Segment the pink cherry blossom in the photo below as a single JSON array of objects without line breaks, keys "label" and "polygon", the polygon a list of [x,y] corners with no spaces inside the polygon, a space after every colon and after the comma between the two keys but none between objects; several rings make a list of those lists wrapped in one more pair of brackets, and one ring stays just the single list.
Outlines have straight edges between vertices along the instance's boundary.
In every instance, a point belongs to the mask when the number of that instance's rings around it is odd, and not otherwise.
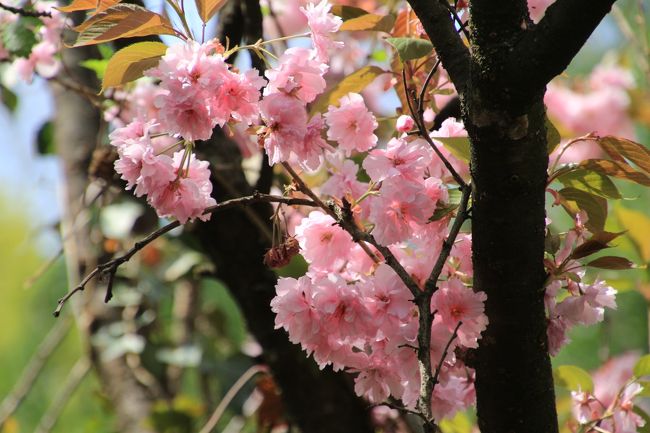
[{"label": "pink cherry blossom", "polygon": [[189,167],[186,173],[186,166],[181,164],[184,160],[183,151],[174,153],[173,164],[177,176],[163,188],[150,191],[148,200],[155,209],[160,217],[174,217],[182,224],[195,218],[205,221],[210,220],[211,214],[203,214],[206,208],[217,203],[210,195],[212,191],[212,185],[209,180],[210,174],[207,162],[198,160],[193,154],[189,157]]},{"label": "pink cherry blossom", "polygon": [[327,138],[338,142],[341,149],[343,149],[348,157],[354,151],[362,152],[368,150],[376,145],[378,139],[374,132],[378,125],[374,115],[369,112],[363,100],[362,96],[356,93],[350,93],[339,100],[340,107],[337,107],[330,105],[325,116],[329,129],[327,133]]},{"label": "pink cherry blossom", "polygon": [[428,144],[421,139],[411,140],[393,138],[388,143],[385,149],[374,149],[370,153],[364,160],[363,167],[374,182],[379,182],[390,177],[396,176],[418,181],[424,177],[424,172],[431,162],[431,150]]},{"label": "pink cherry blossom", "polygon": [[368,189],[368,184],[358,181],[357,176],[359,168],[355,162],[349,159],[344,159],[340,153],[326,157],[329,164],[330,176],[320,188],[321,193],[327,195],[334,197],[341,198],[348,194],[354,199],[361,197]]},{"label": "pink cherry blossom", "polygon": [[407,115],[403,115],[399,116],[396,122],[396,130],[399,132],[405,133],[411,131],[415,125],[413,118]]},{"label": "pink cherry blossom", "polygon": [[292,150],[303,148],[305,137],[307,133],[307,113],[302,102],[283,93],[273,93],[263,98],[260,104],[260,112],[263,120],[266,125],[266,132],[264,136],[264,147],[268,155],[270,164],[286,161],[290,158]]},{"label": "pink cherry blossom", "polygon": [[341,267],[344,264],[347,253],[353,248],[354,243],[350,235],[335,223],[334,219],[320,211],[312,211],[296,228],[296,237],[299,242],[302,254],[312,267],[325,270],[334,270]]},{"label": "pink cherry blossom", "polygon": [[253,123],[257,120],[258,112],[258,104],[260,97],[260,90],[266,83],[264,79],[260,77],[257,70],[252,69],[240,74],[229,72],[221,74],[221,82],[215,93],[213,102],[211,101],[210,111],[217,120],[217,123],[222,126],[226,122],[232,119],[238,122],[242,122],[249,125]]},{"label": "pink cherry blossom", "polygon": [[547,329],[548,348],[551,355],[554,356],[558,354],[561,348],[569,342],[569,338],[567,334],[569,324],[560,316],[550,317]]},{"label": "pink cherry blossom", "polygon": [[414,227],[425,224],[435,211],[436,201],[430,199],[422,190],[422,184],[393,177],[383,181],[378,197],[372,197],[370,203],[370,219],[376,224],[373,233],[378,242],[387,245],[403,241],[411,235]]},{"label": "pink cherry blossom", "polygon": [[264,92],[265,95],[281,91],[295,96],[305,103],[310,103],[321,93],[325,90],[326,85],[323,75],[329,70],[327,65],[314,59],[314,51],[301,47],[295,47],[287,49],[279,60],[279,64],[276,68],[270,69],[265,72],[266,77],[269,79],[269,83]]},{"label": "pink cherry blossom", "polygon": [[[434,139],[437,137],[467,137],[467,133],[462,122],[460,122],[453,118],[449,118],[444,121],[439,129],[430,134],[439,150],[451,164],[461,176],[466,176],[469,172],[468,164],[456,158],[440,141]],[[430,175],[434,177],[445,179],[450,178],[450,174],[440,159],[437,155],[433,155],[430,170]]]},{"label": "pink cherry blossom", "polygon": [[291,150],[298,164],[311,171],[314,171],[318,169],[323,158],[323,154],[325,150],[333,150],[331,146],[322,138],[322,130],[324,126],[324,122],[320,113],[316,113],[311,119],[307,125],[307,130],[301,144],[299,144]]},{"label": "pink cherry blossom", "polygon": [[342,24],[342,19],[330,13],[332,5],[326,0],[322,0],[319,4],[310,3],[304,8],[300,8],[301,12],[307,17],[308,25],[311,31],[311,36],[313,44],[317,51],[317,59],[323,62],[327,62],[329,58],[328,50],[332,48],[342,48],[344,43],[332,41],[331,33],[337,32]]},{"label": "pink cherry blossom", "polygon": [[448,330],[454,330],[459,322],[463,322],[458,330],[458,338],[461,345],[468,347],[478,347],[477,340],[488,324],[488,320],[484,313],[484,303],[487,298],[484,292],[474,292],[469,288],[465,286],[458,279],[452,278],[434,294],[432,301],[432,309],[437,310]]},{"label": "pink cherry blossom", "polygon": [[162,126],[173,134],[179,134],[185,139],[190,141],[199,140],[207,140],[212,136],[212,132],[217,123],[216,120],[211,117],[209,108],[204,100],[199,97],[192,96],[185,99],[175,99],[171,93],[159,96],[156,100],[156,107],[160,109],[159,115]]},{"label": "pink cherry blossom", "polygon": [[528,7],[530,16],[532,20],[536,23],[538,23],[544,15],[546,10],[548,6],[555,2],[555,0],[528,0]]},{"label": "pink cherry blossom", "polygon": [[602,321],[605,307],[612,308],[616,308],[616,304],[615,300],[616,290],[609,286],[603,280],[597,280],[593,285],[582,285],[580,293],[576,296],[570,296],[566,298],[556,306],[556,312],[561,316],[570,324],[576,324],[591,325],[596,323]]},{"label": "pink cherry blossom", "polygon": [[304,276],[297,280],[292,278],[280,278],[276,286],[276,296],[271,302],[272,311],[276,313],[275,324],[275,329],[284,328],[289,334],[290,341],[294,343],[310,342],[316,335],[320,327],[320,317],[312,302],[312,285],[309,277]]},{"label": "pink cherry blossom", "polygon": [[380,403],[385,401],[391,395],[400,395],[403,391],[403,386],[399,376],[393,366],[393,360],[380,354],[373,353],[368,362],[368,366],[361,370],[355,380],[355,392],[359,395],[364,395],[371,403]]}]

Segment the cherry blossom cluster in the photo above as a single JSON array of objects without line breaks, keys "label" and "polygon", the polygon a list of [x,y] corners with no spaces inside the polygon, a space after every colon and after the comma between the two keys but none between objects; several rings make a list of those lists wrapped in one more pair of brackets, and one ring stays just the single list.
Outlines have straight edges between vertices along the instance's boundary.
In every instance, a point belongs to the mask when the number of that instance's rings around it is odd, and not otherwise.
[{"label": "cherry blossom cluster", "polygon": [[[307,274],[299,279],[281,278],[271,307],[276,314],[276,326],[286,329],[292,342],[299,343],[323,367],[328,365],[355,373],[355,391],[372,402],[381,403],[391,395],[412,408],[419,397],[420,383],[417,354],[418,312],[412,294],[392,268],[383,263],[377,264],[325,211],[313,211],[296,226],[295,233],[303,256],[309,265]],[[338,151],[325,156],[330,176],[320,187],[320,192],[337,200],[346,199],[351,203],[357,224],[368,227],[377,242],[388,247],[420,287],[424,287],[447,234],[448,218],[432,220],[436,209],[448,203],[448,187],[442,180],[443,165],[424,139],[403,135],[392,139],[383,146],[376,146],[377,138],[371,135],[376,127],[374,122],[365,122],[367,112],[359,95],[348,95],[338,108],[330,107],[326,116],[329,124],[328,137],[339,144]],[[463,234],[456,241],[431,305],[434,316],[430,349],[434,363],[442,362],[439,379],[432,396],[432,412],[437,419],[450,416],[474,402],[473,371],[455,356],[455,348],[474,348],[488,322],[484,312],[485,293],[474,293],[468,285],[472,277],[470,236]],[[449,118],[432,136],[461,136],[465,133],[461,123]],[[358,181],[359,165],[345,156],[370,149],[361,166],[370,179],[366,182]],[[356,107],[344,116],[337,115],[350,106]],[[397,125],[409,124],[409,119],[401,118]]]},{"label": "cherry blossom cluster", "polygon": [[573,407],[573,415],[581,426],[584,433],[608,432],[613,433],[635,433],[645,425],[645,421],[639,414],[634,411],[635,405],[634,399],[643,391],[643,387],[633,377],[632,368],[639,357],[633,353],[628,353],[609,361],[593,374],[594,387],[593,392],[578,390],[571,391]]},{"label": "cherry blossom cluster", "polygon": [[[12,38],[21,38],[25,35],[10,26],[19,25],[18,21],[22,19],[23,26],[33,31],[37,41],[30,48],[29,54],[12,52],[4,46],[0,37],[0,60],[13,60],[10,69],[21,80],[31,83],[34,73],[44,78],[50,78],[57,74],[61,65],[57,55],[61,48],[61,42],[62,32],[67,21],[64,14],[56,9],[57,2],[51,1],[35,1],[32,7],[34,11],[51,15],[37,18],[30,17],[26,18],[5,10],[0,10],[0,27],[13,32]],[[28,42],[20,40],[20,45]]]},{"label": "cherry blossom cluster", "polygon": [[[132,122],[116,130],[111,136],[111,144],[117,148],[119,158],[115,165],[117,171],[138,196],[144,195],[160,216],[175,217],[182,223],[195,218],[208,219],[203,210],[216,203],[210,196],[211,190],[208,163],[197,160],[192,151],[195,141],[209,139],[215,126],[236,125],[257,125],[258,139],[265,149],[272,164],[293,159],[314,170],[320,166],[323,150],[331,148],[321,136],[325,121],[319,114],[309,119],[305,106],[325,90],[324,75],[327,71],[328,49],[340,46],[329,37],[341,25],[341,19],[329,13],[331,6],[324,1],[316,5],[311,4],[302,10],[310,26],[314,49],[290,48],[283,54],[276,67],[266,71],[267,83],[254,68],[243,72],[235,71],[226,61],[228,54],[220,43],[212,41],[202,44],[190,41],[170,47],[157,66],[147,71],[145,75],[156,80],[157,85],[145,85],[138,94],[122,97],[130,101]],[[359,95],[352,94],[343,98],[342,107],[329,111],[325,117],[332,128],[328,134],[354,127],[341,118],[345,113],[356,112],[361,130],[354,136],[339,136],[339,143],[351,149],[369,148],[376,143],[376,137],[367,131],[377,126],[374,118],[363,105]],[[374,141],[369,144],[351,142],[364,134]],[[108,117],[119,122],[125,116],[113,111]],[[177,138],[172,141],[151,139],[161,135]]]},{"label": "cherry blossom cluster", "polygon": [[582,211],[576,215],[574,228],[566,233],[562,246],[553,256],[546,259],[545,264],[548,275],[545,297],[545,303],[548,316],[548,326],[547,331],[549,346],[549,352],[554,356],[569,340],[567,334],[570,328],[577,325],[593,325],[603,320],[605,308],[616,308],[616,291],[604,281],[598,278],[591,284],[584,282],[585,272],[584,265],[571,257],[572,252],[586,241],[591,235],[585,226],[587,219],[586,213]]}]

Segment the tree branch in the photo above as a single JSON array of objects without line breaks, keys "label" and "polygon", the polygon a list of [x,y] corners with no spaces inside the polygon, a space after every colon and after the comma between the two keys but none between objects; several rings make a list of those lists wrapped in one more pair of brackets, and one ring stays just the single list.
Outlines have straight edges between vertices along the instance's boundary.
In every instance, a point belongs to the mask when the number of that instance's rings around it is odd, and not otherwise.
[{"label": "tree branch", "polygon": [[510,67],[512,82],[518,87],[520,92],[541,90],[551,79],[563,72],[601,21],[610,11],[616,0],[558,0],[547,9],[544,18],[530,31],[526,32],[525,36],[517,45],[510,58]]},{"label": "tree branch", "polygon": [[[135,243],[133,247],[121,256],[99,265],[88,274],[83,279],[77,286],[58,301],[58,305],[53,314],[58,317],[64,305],[75,293],[83,291],[88,282],[97,276],[108,276],[108,284],[105,302],[111,299],[111,293],[112,283],[116,272],[119,267],[130,260],[135,254],[141,250],[151,242],[181,225],[180,221],[176,220],[153,232],[143,239]],[[306,199],[292,198],[255,193],[254,195],[228,200],[210,207],[205,210],[204,214],[210,214],[225,210],[230,208],[264,202],[267,203],[281,203],[289,205],[294,205],[317,206],[314,202]]]},{"label": "tree branch", "polygon": [[27,17],[52,17],[52,14],[50,12],[46,12],[30,11],[23,8],[18,7],[14,7],[0,3],[0,8],[12,13],[22,16]]},{"label": "tree branch", "polygon": [[469,51],[463,42],[454,25],[454,21],[443,0],[409,0],[409,3],[420,20],[427,34],[431,40],[444,67],[447,71],[459,94],[463,94],[469,77],[470,57]]},{"label": "tree branch", "polygon": [[0,406],[0,426],[3,426],[8,419],[18,408],[28,393],[29,393],[51,355],[68,333],[70,328],[71,320],[67,319],[57,323],[49,332],[45,337],[39,346],[36,352],[30,360],[12,390],[5,398]]},{"label": "tree branch", "polygon": [[86,357],[82,357],[75,364],[61,386],[51,405],[47,410],[41,419],[34,433],[47,433],[51,432],[66,406],[69,401],[74,394],[89,371],[91,366],[90,360]]}]

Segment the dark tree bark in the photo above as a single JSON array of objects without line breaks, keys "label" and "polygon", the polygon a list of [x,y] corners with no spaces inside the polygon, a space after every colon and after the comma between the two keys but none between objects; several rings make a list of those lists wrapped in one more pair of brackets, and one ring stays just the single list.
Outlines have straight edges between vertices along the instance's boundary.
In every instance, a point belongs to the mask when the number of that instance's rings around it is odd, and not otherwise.
[{"label": "dark tree bark", "polygon": [[472,218],[474,289],[487,293],[486,312],[490,322],[480,341],[475,359],[478,420],[481,433],[552,433],[558,431],[551,366],[547,348],[546,321],[543,298],[545,273],[543,265],[545,223],[545,192],[548,158],[543,97],[548,81],[563,71],[613,4],[614,0],[559,0],[549,8],[544,19],[536,27],[529,19],[525,0],[502,1],[470,0],[471,18],[469,50],[464,47],[455,31],[444,0],[431,2],[410,0],[460,95],[463,119],[472,144]]}]

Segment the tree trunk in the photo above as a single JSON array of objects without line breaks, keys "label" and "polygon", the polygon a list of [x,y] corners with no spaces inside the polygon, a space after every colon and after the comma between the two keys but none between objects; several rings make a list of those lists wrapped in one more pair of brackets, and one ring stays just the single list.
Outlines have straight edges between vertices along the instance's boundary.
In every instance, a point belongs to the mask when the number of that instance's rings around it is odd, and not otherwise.
[{"label": "tree trunk", "polygon": [[[55,84],[53,88],[56,102],[55,127],[55,140],[58,154],[62,161],[65,178],[65,193],[63,209],[64,247],[70,288],[76,286],[86,273],[95,267],[100,258],[101,253],[92,235],[94,228],[87,224],[78,224],[83,219],[79,214],[90,212],[83,200],[88,184],[88,168],[96,145],[100,119],[100,113],[84,96]],[[124,433],[146,433],[150,431],[145,422],[149,415],[155,397],[135,378],[133,370],[128,366],[124,356],[106,362],[102,359],[100,349],[92,345],[91,340],[93,334],[113,321],[120,321],[120,313],[109,305],[104,305],[102,301],[103,295],[94,290],[94,285],[91,281],[86,287],[85,295],[73,299],[76,319],[87,351],[104,389],[111,400],[116,415],[118,430]],[[61,76],[66,80],[94,89],[96,85],[93,72],[80,66],[80,62],[92,56],[92,48],[65,49],[62,54],[66,69],[73,76]],[[71,224],[76,218],[77,224]]]}]

